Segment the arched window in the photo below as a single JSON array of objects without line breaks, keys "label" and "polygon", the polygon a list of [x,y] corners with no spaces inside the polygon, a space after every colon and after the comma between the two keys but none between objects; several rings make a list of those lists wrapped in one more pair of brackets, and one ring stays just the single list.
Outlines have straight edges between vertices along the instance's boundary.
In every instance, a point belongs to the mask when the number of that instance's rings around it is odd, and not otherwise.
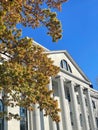
[{"label": "arched window", "polygon": [[[2,117],[0,117],[0,130],[4,130],[4,118]],[[4,110],[4,106],[2,100],[0,100],[0,112],[1,114]]]},{"label": "arched window", "polygon": [[65,60],[61,60],[61,67],[67,70],[68,69],[67,66],[67,62]]},{"label": "arched window", "polygon": [[62,66],[60,67],[70,72],[71,74],[72,72],[70,65],[68,64],[66,60],[61,60],[60,66]]},{"label": "arched window", "polygon": [[28,130],[27,115],[27,110],[25,108],[21,107],[20,108],[20,118],[21,116],[20,125],[20,130]]}]

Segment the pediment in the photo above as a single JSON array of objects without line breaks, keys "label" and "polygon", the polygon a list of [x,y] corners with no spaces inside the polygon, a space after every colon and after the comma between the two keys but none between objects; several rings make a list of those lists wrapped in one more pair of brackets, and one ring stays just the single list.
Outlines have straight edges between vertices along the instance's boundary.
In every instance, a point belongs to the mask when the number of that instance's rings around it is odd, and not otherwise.
[{"label": "pediment", "polygon": [[[48,56],[53,60],[55,65],[60,67],[60,69],[65,71],[66,72],[73,74],[72,75],[80,79],[85,81],[90,82],[86,76],[80,68],[73,59],[67,51],[50,51],[46,53],[50,54]],[[70,68],[70,69],[67,70],[65,69],[67,68],[64,68],[61,66],[62,62],[61,64],[62,60],[65,60],[67,62],[67,66],[68,68],[69,65]],[[71,69],[71,71],[73,72],[70,72],[70,70]]]}]

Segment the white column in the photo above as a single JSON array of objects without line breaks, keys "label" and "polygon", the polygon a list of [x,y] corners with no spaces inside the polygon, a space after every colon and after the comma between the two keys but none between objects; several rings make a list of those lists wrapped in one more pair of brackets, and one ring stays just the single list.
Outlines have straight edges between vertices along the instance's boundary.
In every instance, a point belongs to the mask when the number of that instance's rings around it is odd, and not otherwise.
[{"label": "white column", "polygon": [[3,93],[4,92],[0,91],[0,99],[2,99]]},{"label": "white column", "polygon": [[32,130],[30,128],[30,122],[31,124],[30,118],[30,114],[28,110],[27,111],[27,120],[28,126],[28,130]]},{"label": "white column", "polygon": [[91,130],[95,130],[96,128],[95,120],[93,110],[92,101],[90,95],[89,89],[85,89],[86,95],[87,95],[88,107],[90,119],[91,126]]},{"label": "white column", "polygon": [[56,121],[55,123],[53,120],[52,125],[53,130],[57,130],[56,123]]},{"label": "white column", "polygon": [[58,78],[58,88],[60,99],[60,103],[61,111],[63,126],[63,130],[70,130],[70,127],[71,129],[69,122],[68,124],[69,119],[68,117],[68,113],[67,109],[68,111],[67,107],[65,97],[64,82],[64,80],[60,75],[60,78]]},{"label": "white column", "polygon": [[[56,122],[55,122],[50,119],[50,121],[49,119],[50,123],[52,123],[51,127],[52,125],[52,130],[57,130],[56,126]],[[52,78],[50,76],[50,82],[48,86],[50,91],[51,89],[52,91]],[[52,95],[51,95],[52,97],[54,96]]]},{"label": "white column", "polygon": [[83,129],[85,130],[89,130],[88,118],[86,110],[85,100],[83,94],[83,90],[82,86],[78,86],[79,95],[80,99],[80,103],[83,117]]},{"label": "white column", "polygon": [[77,105],[77,101],[75,92],[74,87],[74,83],[72,82],[69,83],[69,88],[71,100],[71,105],[73,112],[72,110],[74,117],[74,126],[75,130],[81,130],[80,126],[80,122],[79,115],[77,108],[78,108]]},{"label": "white column", "polygon": [[41,130],[40,117],[40,110],[38,108],[38,104],[36,104],[35,107],[35,109],[33,113],[34,119],[33,124],[34,122],[34,130]]}]

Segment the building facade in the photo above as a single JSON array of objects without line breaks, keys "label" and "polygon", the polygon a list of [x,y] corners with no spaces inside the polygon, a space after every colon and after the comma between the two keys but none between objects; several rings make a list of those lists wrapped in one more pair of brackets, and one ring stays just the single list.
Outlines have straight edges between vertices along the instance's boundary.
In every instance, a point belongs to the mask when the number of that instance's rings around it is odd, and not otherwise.
[{"label": "building facade", "polygon": [[[54,91],[54,95],[53,93],[54,99],[58,99],[59,107],[61,108],[61,112],[59,114],[61,119],[59,123],[53,122],[49,116],[44,116],[44,111],[40,112],[40,110],[36,108],[38,105],[35,106],[35,111],[31,112],[30,111],[26,111],[24,108],[20,108],[16,107],[17,108],[10,108],[9,106],[8,111],[9,111],[20,114],[22,118],[20,121],[15,120],[13,119],[9,121],[4,120],[6,119],[1,118],[0,121],[0,130],[98,130],[98,91],[94,90],[91,83],[72,58],[68,53],[67,51],[50,51],[45,48],[48,55],[54,62],[54,66],[55,65],[60,67],[60,71],[56,77],[52,78],[50,78],[50,84],[48,85],[49,89]],[[2,98],[2,94],[0,97],[1,98],[0,105],[0,111],[4,110],[3,109]]]}]

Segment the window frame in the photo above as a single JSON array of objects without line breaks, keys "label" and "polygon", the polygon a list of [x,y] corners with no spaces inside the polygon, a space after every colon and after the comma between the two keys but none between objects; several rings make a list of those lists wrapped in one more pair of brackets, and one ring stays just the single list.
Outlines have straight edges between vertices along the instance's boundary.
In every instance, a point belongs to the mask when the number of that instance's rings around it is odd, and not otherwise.
[{"label": "window frame", "polygon": [[60,63],[60,67],[71,73],[72,73],[72,70],[70,66],[66,60],[62,59]]}]

